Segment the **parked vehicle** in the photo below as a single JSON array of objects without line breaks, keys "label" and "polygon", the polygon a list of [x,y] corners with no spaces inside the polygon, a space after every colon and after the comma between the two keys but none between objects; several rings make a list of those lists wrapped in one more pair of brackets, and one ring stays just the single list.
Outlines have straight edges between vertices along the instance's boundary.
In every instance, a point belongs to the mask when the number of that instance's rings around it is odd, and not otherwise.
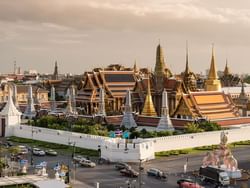
[{"label": "parked vehicle", "polygon": [[95,163],[89,160],[86,160],[84,159],[82,160],[78,163],[82,166],[94,168],[96,165]]},{"label": "parked vehicle", "polygon": [[153,176],[157,178],[166,179],[167,179],[167,175],[165,173],[158,169],[154,168],[150,168],[147,172],[148,177],[149,176]]},{"label": "parked vehicle", "polygon": [[44,151],[39,148],[33,148],[32,151],[33,155],[41,156],[45,156],[45,151]]},{"label": "parked vehicle", "polygon": [[46,155],[55,156],[57,156],[57,152],[54,150],[50,149],[45,151]]},{"label": "parked vehicle", "polygon": [[231,184],[230,183],[230,180],[228,174],[223,170],[218,168],[210,167],[212,166],[209,166],[205,167],[201,167],[199,171],[199,174],[204,181],[210,181],[218,185],[222,185],[222,186]]},{"label": "parked vehicle", "polygon": [[180,183],[179,187],[182,188],[204,188],[204,187],[198,184],[199,183],[187,182],[183,182],[181,183]]},{"label": "parked vehicle", "polygon": [[131,169],[131,166],[126,163],[118,162],[120,163],[116,163],[115,165],[115,169],[119,170],[126,169]]},{"label": "parked vehicle", "polygon": [[11,141],[7,141],[1,144],[3,145],[7,148],[14,146],[14,145]]},{"label": "parked vehicle", "polygon": [[27,147],[22,145],[18,145],[19,154],[26,155],[24,154],[28,154],[28,150]]},{"label": "parked vehicle", "polygon": [[177,181],[178,186],[179,185],[184,182],[196,183],[195,182],[195,180],[188,178],[182,178],[178,180]]},{"label": "parked vehicle", "polygon": [[73,161],[78,163],[82,160],[88,160],[86,158],[80,155],[76,155],[73,157]]},{"label": "parked vehicle", "polygon": [[130,177],[138,177],[139,173],[133,169],[132,168],[128,169],[124,168],[125,169],[120,170],[120,173],[125,176]]}]

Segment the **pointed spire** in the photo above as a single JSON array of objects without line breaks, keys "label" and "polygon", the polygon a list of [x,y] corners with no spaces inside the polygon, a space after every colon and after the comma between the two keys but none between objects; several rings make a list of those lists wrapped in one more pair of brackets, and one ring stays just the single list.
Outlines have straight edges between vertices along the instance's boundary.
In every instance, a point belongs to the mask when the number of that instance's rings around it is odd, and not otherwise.
[{"label": "pointed spire", "polygon": [[228,65],[228,60],[226,58],[226,65],[224,71],[224,76],[230,75],[230,73]]},{"label": "pointed spire", "polygon": [[124,126],[125,128],[129,129],[133,127],[137,127],[137,125],[134,119],[132,112],[131,94],[131,91],[129,90],[128,89],[126,95],[125,110],[124,115],[120,126]]},{"label": "pointed spire", "polygon": [[55,94],[55,89],[54,85],[52,85],[51,90],[51,110],[52,112],[56,111],[56,107]]},{"label": "pointed spire", "polygon": [[170,119],[169,113],[168,100],[167,92],[164,88],[164,90],[162,94],[162,105],[161,114],[161,118],[156,129],[156,131],[164,131],[168,130],[170,131],[174,131],[174,128]]},{"label": "pointed spire", "polygon": [[30,84],[28,87],[27,105],[24,113],[24,117],[27,118],[31,119],[36,116],[36,111],[34,105],[33,96],[33,92],[32,87]]},{"label": "pointed spire", "polygon": [[53,75],[53,79],[56,80],[58,80],[58,68],[57,61],[55,61],[54,71]]},{"label": "pointed spire", "polygon": [[100,87],[99,92],[99,107],[98,111],[97,116],[106,116],[105,103],[105,92],[104,87]]},{"label": "pointed spire", "polygon": [[218,78],[216,66],[215,62],[214,51],[214,45],[212,45],[212,55],[210,68],[209,72],[208,77],[205,84],[205,90],[208,91],[221,91],[221,83],[219,79]]},{"label": "pointed spire", "polygon": [[17,88],[15,83],[14,82],[12,86],[13,88],[13,102],[17,109],[19,109],[19,106],[17,96]]},{"label": "pointed spire", "polygon": [[76,105],[76,101],[75,96],[76,98],[75,88],[73,84],[71,86],[71,98],[72,102],[71,100],[73,111],[74,114],[77,114]]},{"label": "pointed spire", "polygon": [[135,60],[133,70],[135,71],[133,72],[138,72],[137,61]]},{"label": "pointed spire", "polygon": [[165,72],[165,66],[164,57],[163,50],[160,44],[160,42],[158,46],[157,45],[156,58],[155,71],[155,75],[159,76],[163,76]]},{"label": "pointed spire", "polygon": [[212,55],[210,68],[208,78],[210,80],[214,80],[218,79],[217,71],[215,63],[214,50],[214,44],[212,44]]},{"label": "pointed spire", "polygon": [[146,98],[145,98],[143,110],[141,114],[145,116],[157,116],[157,113],[156,113],[154,105],[152,100],[150,83],[150,77],[148,77],[148,81],[147,92]]},{"label": "pointed spire", "polygon": [[66,114],[73,114],[72,104],[71,93],[69,87],[67,90],[68,95],[67,96],[67,101]]},{"label": "pointed spire", "polygon": [[22,113],[18,111],[18,110],[14,104],[13,102],[13,98],[12,89],[10,85],[8,85],[8,100],[6,104],[0,113],[0,115],[5,116],[21,116]]},{"label": "pointed spire", "polygon": [[186,63],[185,74],[188,74],[190,72],[189,65],[188,52],[188,41],[186,41]]}]

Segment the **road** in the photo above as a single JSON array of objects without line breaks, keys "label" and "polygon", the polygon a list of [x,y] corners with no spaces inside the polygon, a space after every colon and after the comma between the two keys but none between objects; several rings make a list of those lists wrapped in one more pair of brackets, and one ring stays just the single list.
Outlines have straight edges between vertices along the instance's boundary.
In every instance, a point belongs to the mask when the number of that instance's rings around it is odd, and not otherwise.
[{"label": "road", "polygon": [[[157,159],[147,162],[143,164],[144,169],[145,169],[142,175],[142,181],[143,183],[142,188],[151,188],[155,187],[160,188],[173,188],[177,187],[176,181],[182,177],[186,177],[190,176],[191,172],[199,169],[200,165],[205,153],[205,152],[193,155],[185,155],[175,156]],[[129,188],[128,181],[132,184],[131,188],[134,188],[138,183],[137,178],[130,179],[126,177],[121,176],[119,172],[114,169],[114,165],[98,165],[94,168],[90,168],[76,167],[76,173],[75,180],[76,184],[74,187],[79,188],[83,185],[79,183],[84,181],[86,188],[90,188],[95,186],[96,182],[99,182],[101,188]],[[232,151],[236,159],[238,159],[239,164],[239,168],[244,169],[250,169],[250,147],[246,147],[242,148],[238,148]],[[57,162],[63,162],[67,164],[71,156],[66,154],[62,154],[57,157],[34,157],[34,161],[38,162],[44,160],[48,162],[48,170],[51,176],[55,175],[54,174],[53,167]],[[169,177],[167,182],[162,180],[157,179],[146,175],[146,170],[153,167],[160,169],[165,172],[169,173]],[[187,175],[183,173],[183,166],[186,161],[188,157]],[[74,182],[74,172],[71,160],[70,159],[71,171],[71,181]],[[138,169],[138,164],[130,164],[134,169]],[[209,185],[204,186],[207,187],[213,187],[215,186]],[[240,187],[240,183],[239,185],[231,187]],[[250,187],[250,183],[248,183],[249,188]]]},{"label": "road", "polygon": [[[138,182],[137,178],[131,179],[121,176],[119,172],[114,169],[114,165],[98,165],[94,168],[90,168],[76,167],[76,171],[73,170],[73,164],[71,158],[71,154],[69,154],[58,151],[59,155],[55,157],[51,156],[47,156],[41,157],[34,156],[34,164],[44,161],[48,162],[48,166],[47,170],[50,176],[50,177],[54,177],[54,172],[53,168],[58,162],[62,162],[66,164],[70,163],[71,173],[71,182],[74,182],[74,188],[91,188],[95,187],[97,181],[100,183],[100,188],[129,188],[128,180],[132,184],[130,188],[137,188]],[[147,162],[143,164],[144,169],[145,169],[142,175],[142,181],[143,183],[142,188],[177,188],[176,180],[182,177],[186,177],[190,176],[191,172],[199,169],[202,160],[205,154],[205,152],[197,154],[173,156],[164,158],[160,158]],[[238,161],[240,169],[250,169],[250,146],[246,147],[233,149],[233,153],[235,157]],[[146,175],[146,170],[153,167],[160,169],[163,171],[168,173],[169,175],[168,181],[160,180]],[[183,174],[183,167],[187,159],[188,158],[187,174]],[[138,169],[138,164],[130,164],[134,169]],[[244,187],[250,187],[250,183],[249,183]],[[204,187],[215,187],[210,185]],[[30,155],[26,157],[30,160]],[[239,185],[231,187],[241,187]],[[74,171],[76,175],[74,179],[74,177]]]}]

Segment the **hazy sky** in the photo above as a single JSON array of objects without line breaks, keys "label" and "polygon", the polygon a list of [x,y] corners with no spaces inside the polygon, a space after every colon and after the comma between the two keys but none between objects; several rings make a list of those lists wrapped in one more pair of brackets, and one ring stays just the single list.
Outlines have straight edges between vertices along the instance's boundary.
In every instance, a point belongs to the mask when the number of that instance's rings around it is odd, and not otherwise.
[{"label": "hazy sky", "polygon": [[13,70],[14,59],[22,69],[35,69],[41,72],[52,72],[55,60],[58,61],[60,73],[68,72],[81,73],[94,67],[104,67],[110,64],[118,63],[132,67],[136,58],[138,66],[153,68],[155,63],[155,51],[159,40],[164,49],[166,63],[174,73],[179,73],[185,69],[185,41],[189,40],[189,48],[190,66],[193,71],[198,72],[203,71],[209,67],[211,56],[211,44],[215,43],[215,52],[218,69],[224,69],[226,58],[232,71],[240,73],[250,72],[248,66],[250,62],[250,0],[244,0],[0,0],[0,72],[9,72]]}]

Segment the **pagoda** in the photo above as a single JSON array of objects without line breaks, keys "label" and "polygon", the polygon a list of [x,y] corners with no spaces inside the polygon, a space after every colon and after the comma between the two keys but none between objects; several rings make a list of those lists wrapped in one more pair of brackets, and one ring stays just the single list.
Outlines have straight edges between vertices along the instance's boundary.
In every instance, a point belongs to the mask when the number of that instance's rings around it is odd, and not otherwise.
[{"label": "pagoda", "polygon": [[169,130],[170,131],[174,131],[174,128],[170,119],[169,113],[168,100],[167,92],[164,88],[164,90],[162,94],[162,103],[161,116],[160,120],[156,129],[156,131],[165,131]]},{"label": "pagoda", "polygon": [[123,126],[128,129],[132,128],[133,127],[137,127],[137,125],[134,119],[132,112],[131,96],[131,92],[132,91],[128,90],[126,96],[125,110],[121,124],[121,128]]}]

